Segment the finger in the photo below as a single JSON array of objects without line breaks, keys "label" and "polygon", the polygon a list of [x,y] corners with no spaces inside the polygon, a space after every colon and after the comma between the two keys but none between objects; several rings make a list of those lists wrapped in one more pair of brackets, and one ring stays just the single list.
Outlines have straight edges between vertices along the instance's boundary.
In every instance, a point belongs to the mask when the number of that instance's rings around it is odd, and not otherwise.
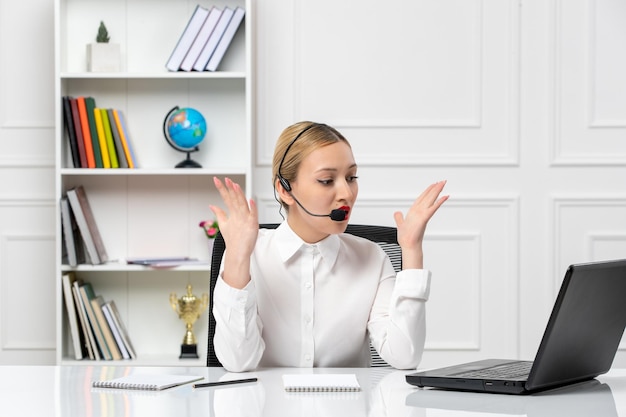
[{"label": "finger", "polygon": [[225,178],[223,183],[216,177],[214,177],[214,183],[228,209],[232,213],[243,214],[247,213],[248,208],[246,200],[240,187],[229,178]]},{"label": "finger", "polygon": [[219,207],[212,205],[208,206],[212,212],[213,212],[216,219],[220,225],[224,223],[227,219],[227,216],[225,212]]},{"label": "finger", "polygon": [[395,211],[393,215],[397,228],[400,228],[401,226],[404,222],[404,218],[402,212],[398,211]]},{"label": "finger", "polygon": [[446,185],[446,181],[441,181],[430,185],[422,194],[424,198],[422,200],[430,204],[433,204],[442,191],[445,185]]},{"label": "finger", "polygon": [[256,222],[258,223],[258,208],[254,200],[250,198],[249,203],[250,211]]}]

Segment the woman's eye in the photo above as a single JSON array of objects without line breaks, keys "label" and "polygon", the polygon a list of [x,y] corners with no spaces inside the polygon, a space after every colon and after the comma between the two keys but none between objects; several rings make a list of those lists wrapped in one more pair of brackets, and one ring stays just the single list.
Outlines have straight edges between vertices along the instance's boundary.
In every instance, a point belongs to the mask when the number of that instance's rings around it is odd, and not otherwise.
[{"label": "woman's eye", "polygon": [[358,178],[358,176],[349,176],[348,178],[347,176],[347,181],[350,182],[356,182]]},{"label": "woman's eye", "polygon": [[332,184],[333,180],[331,179],[328,179],[324,180],[318,180],[319,183],[324,185],[328,185]]}]

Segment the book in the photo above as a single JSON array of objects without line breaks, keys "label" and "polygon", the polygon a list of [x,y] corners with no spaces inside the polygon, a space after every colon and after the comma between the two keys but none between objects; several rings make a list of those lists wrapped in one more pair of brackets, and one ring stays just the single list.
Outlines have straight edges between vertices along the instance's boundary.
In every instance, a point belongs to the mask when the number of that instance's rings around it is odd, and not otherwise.
[{"label": "book", "polygon": [[72,291],[77,308],[78,316],[84,338],[84,342],[86,347],[89,358],[93,360],[99,360],[100,356],[93,332],[89,323],[85,308],[79,289],[83,285],[83,281],[77,278],[72,284]]},{"label": "book", "polygon": [[121,142],[124,154],[128,167],[129,168],[135,168],[134,155],[127,132],[124,125],[122,125],[122,112],[116,109],[112,110],[114,116],[115,126]]},{"label": "book", "polygon": [[100,264],[108,261],[108,256],[105,248],[84,188],[80,185],[67,191],[67,196],[82,238],[85,243],[90,260],[92,264]]},{"label": "book", "polygon": [[87,161],[87,168],[95,168],[95,161],[93,147],[90,130],[88,122],[86,106],[85,97],[81,96],[76,98],[79,113],[81,129],[82,129],[82,135],[84,143],[84,147]]},{"label": "book", "polygon": [[83,359],[84,349],[83,335],[79,327],[79,323],[77,309],[72,289],[73,284],[76,280],[75,274],[73,272],[69,272],[62,275],[63,296],[65,304],[73,346],[75,359],[79,360]]},{"label": "book", "polygon": [[194,71],[204,71],[208,63],[228,25],[234,13],[234,9],[225,6],[217,23],[215,28],[207,41],[193,67]]},{"label": "book", "polygon": [[287,392],[334,392],[357,391],[361,389],[355,374],[286,374],[282,376],[284,387]]},{"label": "book", "polygon": [[184,30],[169,58],[166,64],[166,68],[170,71],[178,71],[193,42],[197,36],[204,22],[208,16],[209,12],[207,8],[197,5]]},{"label": "book", "polygon": [[67,134],[71,157],[72,163],[74,168],[80,168],[81,166],[80,157],[76,141],[76,135],[74,129],[74,123],[72,117],[72,112],[70,100],[70,96],[62,96],[63,106],[63,112],[65,129]]},{"label": "book", "polygon": [[72,112],[72,118],[74,125],[74,131],[80,160],[80,164],[79,168],[87,168],[88,166],[85,150],[81,124],[77,101],[76,98],[70,98],[70,105]]},{"label": "book", "polygon": [[96,130],[99,144],[101,152],[103,168],[111,168],[111,164],[108,149],[107,141],[104,129],[101,112],[99,108],[94,108],[93,112],[96,126]]},{"label": "book", "polygon": [[111,130],[111,125],[109,120],[108,115],[107,109],[101,109],[100,110],[105,137],[107,145],[108,154],[109,154],[111,168],[118,168],[119,166],[116,149]]},{"label": "book", "polygon": [[245,8],[237,7],[226,29],[209,60],[205,69],[208,71],[216,71],[221,61],[244,18],[245,14]]},{"label": "book", "polygon": [[124,376],[107,380],[98,380],[92,382],[92,387],[97,388],[127,389],[136,390],[141,390],[158,391],[194,382],[203,379],[203,376],[191,375],[157,374],[131,374]]},{"label": "book", "polygon": [[122,131],[127,144],[131,160],[133,161],[133,167],[136,168],[138,167],[138,164],[130,136],[129,130],[127,125],[126,120],[122,111],[116,110],[116,113],[118,116]]},{"label": "book", "polygon": [[96,168],[103,168],[102,154],[101,152],[99,139],[94,115],[95,103],[95,99],[92,97],[85,97],[85,102],[87,117],[87,121],[89,128],[90,136],[93,150],[95,165]]},{"label": "book", "polygon": [[101,331],[108,350],[110,353],[113,360],[120,360],[123,358],[108,321],[105,316],[102,306],[104,305],[104,298],[100,295],[96,295],[94,298],[90,299],[91,305],[95,316]]},{"label": "book", "polygon": [[103,333],[92,305],[91,300],[96,298],[92,285],[88,281],[79,287],[79,293],[82,300],[82,304],[84,308],[97,345],[102,356],[106,360],[110,360],[113,358],[109,350]]},{"label": "book", "polygon": [[121,318],[121,316],[114,301],[113,300],[109,300],[102,306],[104,314],[107,319],[113,332],[123,357],[127,359],[136,359],[136,354],[125,326]]},{"label": "book", "polygon": [[212,7],[207,18],[203,24],[196,38],[192,44],[180,67],[181,70],[186,71],[191,71],[195,63],[216,26],[219,19],[222,13],[222,11],[216,7]]},{"label": "book", "polygon": [[113,109],[107,109],[108,120],[110,125],[111,132],[115,146],[119,168],[129,168],[128,162],[126,156],[119,131],[115,122],[115,119]]},{"label": "book", "polygon": [[67,197],[61,197],[61,210],[63,239],[66,250],[68,263],[70,266],[75,267],[80,263],[86,262],[83,249],[83,243],[80,238],[80,233],[73,214],[72,213]]}]

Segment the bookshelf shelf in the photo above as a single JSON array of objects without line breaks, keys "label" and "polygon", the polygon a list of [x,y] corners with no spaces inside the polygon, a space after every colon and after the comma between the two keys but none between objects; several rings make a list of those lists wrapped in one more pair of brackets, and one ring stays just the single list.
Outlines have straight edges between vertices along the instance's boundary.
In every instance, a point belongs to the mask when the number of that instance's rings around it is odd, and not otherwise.
[{"label": "bookshelf shelf", "polygon": [[242,176],[246,175],[246,167],[222,167],[220,168],[215,168],[196,170],[198,169],[170,169],[166,168],[160,169],[141,168],[133,169],[105,169],[101,168],[89,169],[85,169],[65,168],[61,170],[61,175],[66,176],[75,176],[79,177],[84,176],[212,176],[217,175]]},{"label": "bookshelf shelf", "polygon": [[[106,300],[114,300],[137,353],[134,360],[106,361],[107,365],[174,366],[204,366],[206,362],[207,317],[206,310],[194,326],[200,358],[196,360],[178,359],[185,325],[169,304],[170,293],[183,294],[190,283],[196,296],[209,291],[210,244],[198,222],[214,217],[208,205],[222,203],[213,183],[213,177],[231,177],[244,187],[246,194],[251,195],[253,74],[252,69],[252,0],[166,0],[155,3],[143,0],[95,1],[55,0],[55,150],[55,195],[60,201],[72,187],[83,186],[110,261],[96,265],[85,263],[71,266],[63,259],[64,241],[60,207],[57,211],[56,364],[94,364],[90,359],[76,360],[63,293],[62,276],[70,273],[93,286],[94,291]],[[63,96],[94,97],[97,107],[119,109],[127,121],[129,141],[136,155],[136,169],[74,168],[64,123]],[[244,7],[246,16],[216,72],[167,72],[165,65],[197,3],[205,7]],[[208,126],[205,139],[191,155],[203,168],[173,168],[187,156],[171,148],[163,136],[163,120],[174,106],[194,108],[204,115]],[[87,72],[85,51],[102,19],[106,23],[112,42],[121,43],[121,71],[113,73]],[[164,257],[188,256],[204,263],[161,268],[125,264],[128,257]]]},{"label": "bookshelf shelf", "polygon": [[60,269],[64,272],[76,271],[74,272],[144,272],[149,273],[157,271],[164,272],[210,272],[210,264],[194,265],[184,265],[168,268],[152,268],[147,266],[127,264],[123,262],[110,262],[110,263],[99,265],[80,265],[76,267],[71,267],[68,265],[62,265]]},{"label": "bookshelf shelf", "polygon": [[192,72],[166,72],[165,70],[161,72],[135,72],[105,73],[96,73],[82,72],[64,73],[60,74],[60,78],[65,80],[80,79],[104,80],[109,79],[138,79],[142,80],[147,79],[160,79],[164,80],[173,79],[234,79],[245,80],[247,76],[246,72],[242,71]]}]

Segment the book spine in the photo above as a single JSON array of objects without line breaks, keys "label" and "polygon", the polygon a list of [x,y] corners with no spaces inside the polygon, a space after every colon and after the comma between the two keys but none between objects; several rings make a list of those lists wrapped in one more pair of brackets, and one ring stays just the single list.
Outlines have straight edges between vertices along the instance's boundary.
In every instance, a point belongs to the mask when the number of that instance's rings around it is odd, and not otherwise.
[{"label": "book spine", "polygon": [[233,8],[225,7],[221,14],[216,26],[195,63],[193,69],[197,71],[204,71],[212,55],[232,17],[234,12]]},{"label": "book spine", "polygon": [[93,149],[93,144],[91,138],[90,130],[88,122],[86,106],[85,101],[85,97],[77,97],[77,103],[78,107],[84,145],[88,168],[95,168],[95,161]]},{"label": "book spine", "polygon": [[78,315],[83,333],[85,345],[86,346],[89,358],[93,360],[99,360],[100,356],[94,336],[88,320],[87,313],[80,294],[80,287],[83,282],[78,279],[72,283],[73,285],[72,290],[78,311]]},{"label": "book spine", "polygon": [[74,240],[74,231],[72,225],[71,213],[67,197],[61,197],[61,220],[63,233],[63,237],[64,243],[66,247],[66,251],[68,256],[68,264],[73,267],[76,267],[78,264],[76,247],[76,243]]},{"label": "book spine", "polygon": [[88,319],[89,322],[102,356],[106,360],[111,360],[112,356],[107,347],[105,339],[96,317],[95,313],[92,306],[91,301],[95,296],[93,289],[90,283],[85,283],[79,287],[79,290]]},{"label": "book spine", "polygon": [[84,141],[82,133],[82,129],[81,125],[77,99],[71,97],[70,104],[72,112],[72,118],[74,125],[74,130],[76,138],[77,147],[79,152],[80,162],[80,168],[88,168],[87,157],[85,151]]},{"label": "book spine", "polygon": [[79,332],[77,310],[72,290],[72,284],[76,279],[74,273],[63,273],[62,280],[63,294],[70,327],[70,331],[73,344],[74,354],[75,359],[79,360],[83,359],[83,344],[80,331]]},{"label": "book spine", "polygon": [[122,356],[120,351],[115,340],[111,329],[106,318],[102,309],[102,306],[104,302],[101,296],[97,296],[90,300],[92,308],[101,331],[103,336],[104,340],[113,360],[121,360]]},{"label": "book spine", "polygon": [[128,168],[134,168],[134,164],[132,160],[131,155],[125,134],[124,133],[120,120],[118,110],[114,109],[111,110],[115,126],[115,130],[117,133],[124,157],[126,163]]},{"label": "book spine", "polygon": [[130,355],[127,349],[121,336],[120,328],[118,328],[108,304],[105,303],[100,305],[103,315],[107,322],[110,329],[115,342],[123,359],[131,359]]},{"label": "book spine", "polygon": [[203,48],[214,29],[221,13],[220,8],[212,7],[207,18],[203,24],[196,38],[191,46],[180,67],[181,71],[191,71]]},{"label": "book spine", "polygon": [[245,11],[242,7],[237,7],[225,31],[220,40],[205,69],[208,71],[216,71],[233,38],[245,16]]},{"label": "book spine", "polygon": [[109,155],[107,142],[103,124],[101,112],[99,108],[94,108],[94,118],[96,126],[96,130],[101,151],[103,168],[111,168],[111,164]]},{"label": "book spine", "polygon": [[80,156],[77,145],[76,140],[76,135],[74,129],[74,123],[72,117],[72,112],[70,100],[70,96],[66,96],[62,97],[63,105],[64,123],[67,134],[72,162],[74,168],[81,168]]},{"label": "book spine", "polygon": [[128,168],[128,163],[125,156],[124,151],[118,131],[115,122],[114,116],[113,109],[107,109],[107,113],[111,132],[117,156],[119,168]]},{"label": "book spine", "polygon": [[95,99],[92,97],[86,97],[85,100],[87,118],[93,150],[95,163],[95,168],[103,168],[102,156],[94,114],[95,104]]},{"label": "book spine", "polygon": [[200,29],[207,17],[209,12],[207,8],[197,5],[184,30],[166,64],[166,68],[170,71],[178,71],[193,42],[197,36]]},{"label": "book spine", "polygon": [[81,208],[87,222],[89,231],[94,243],[100,263],[108,262],[108,256],[98,227],[85,191],[82,186],[75,187],[75,194],[77,197]]},{"label": "book spine", "polygon": [[86,247],[90,259],[92,264],[99,264],[101,263],[94,240],[90,232],[90,229],[88,225],[88,221],[82,208],[75,189],[71,189],[67,191],[67,197],[69,202],[81,235]]},{"label": "book spine", "polygon": [[136,353],[127,330],[125,326],[120,313],[118,309],[114,300],[107,301],[107,305],[112,314],[113,319],[116,323],[116,327],[120,330],[120,333],[128,352],[132,359],[136,359]]},{"label": "book spine", "polygon": [[107,145],[108,153],[110,158],[111,168],[118,168],[119,166],[118,160],[112,133],[111,130],[111,124],[109,120],[107,109],[100,109],[101,114],[102,118],[102,122],[105,134]]},{"label": "book spine", "polygon": [[127,125],[126,120],[122,111],[116,110],[117,115],[120,123],[122,133],[130,156],[130,162],[132,160],[133,168],[137,168],[137,161],[135,153],[133,148],[131,139],[129,134],[129,130]]}]

